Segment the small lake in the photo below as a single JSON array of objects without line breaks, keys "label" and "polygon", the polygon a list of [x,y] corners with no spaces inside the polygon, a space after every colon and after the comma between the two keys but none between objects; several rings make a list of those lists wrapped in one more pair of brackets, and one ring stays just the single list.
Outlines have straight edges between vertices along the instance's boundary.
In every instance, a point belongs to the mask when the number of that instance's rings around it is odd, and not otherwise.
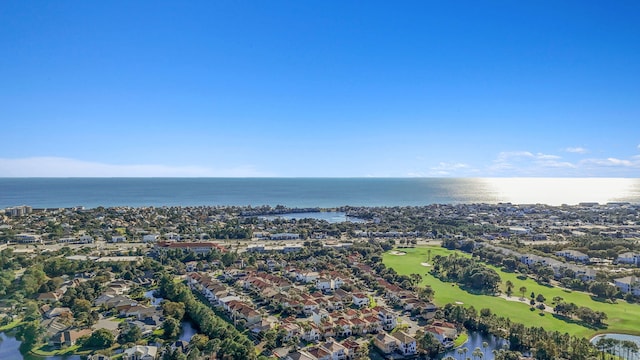
[{"label": "small lake", "polygon": [[57,356],[41,357],[29,354],[22,355],[19,349],[21,342],[15,338],[14,334],[10,333],[0,333],[0,359],[3,360],[81,360],[81,356],[77,355]]},{"label": "small lake", "polygon": [[144,293],[144,297],[145,297],[151,300],[151,301],[150,305],[155,306],[159,306],[161,302],[164,299],[160,298],[155,298],[153,294],[154,294],[155,290],[149,290]]},{"label": "small lake", "polygon": [[[612,334],[606,334],[598,335],[591,339],[591,343],[595,345],[601,338],[607,338],[614,339],[622,341],[631,341],[635,343],[640,347],[640,336],[636,336],[632,335],[611,333]],[[625,350],[621,347],[617,347],[616,354],[617,354],[625,359],[634,360],[640,360],[640,353],[634,354],[631,353],[627,354]]]},{"label": "small lake", "polygon": [[332,223],[348,222],[359,223],[365,222],[365,220],[358,218],[349,216],[344,212],[330,212],[309,212],[291,213],[287,213],[275,215],[262,216],[260,217],[264,219],[271,220],[279,218],[287,220],[291,220],[310,219],[323,220]]},{"label": "small lake", "polygon": [[[482,360],[494,360],[493,350],[500,350],[506,345],[508,345],[508,341],[491,335],[484,335],[479,332],[470,332],[467,342],[461,346],[459,348],[462,349],[466,348],[468,350],[466,355],[462,354],[462,359],[468,357],[473,358],[472,353],[477,346],[483,353]],[[448,356],[452,356],[457,359],[460,359],[461,355],[458,354],[457,348],[453,348],[442,354],[437,359],[442,359]],[[483,342],[487,343],[488,347],[483,348]]]},{"label": "small lake", "polygon": [[[181,330],[179,340],[190,341],[191,337],[197,333],[197,330],[193,326],[193,324],[189,321],[181,321]],[[146,292],[143,295],[151,300],[151,305],[155,306],[159,306],[163,298],[157,298],[153,295],[155,290],[150,290]],[[1,356],[0,360],[4,360]]]}]

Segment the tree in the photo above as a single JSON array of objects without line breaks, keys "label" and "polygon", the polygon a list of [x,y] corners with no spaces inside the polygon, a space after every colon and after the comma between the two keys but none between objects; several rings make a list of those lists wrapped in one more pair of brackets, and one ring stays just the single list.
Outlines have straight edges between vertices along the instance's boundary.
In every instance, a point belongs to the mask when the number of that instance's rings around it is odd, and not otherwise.
[{"label": "tree", "polygon": [[370,344],[365,342],[365,343],[360,344],[360,345],[357,349],[355,355],[355,360],[366,360],[370,359],[369,354],[370,352],[369,345]]},{"label": "tree", "polygon": [[2,297],[6,295],[14,279],[14,275],[13,271],[9,270],[0,270],[0,297]]},{"label": "tree", "polygon": [[166,300],[163,300],[161,304],[162,309],[165,316],[173,318],[177,320],[182,320],[184,316],[185,312],[185,305],[182,303],[174,302]]},{"label": "tree", "polygon": [[483,353],[480,347],[476,347],[472,353],[472,355],[474,359],[477,358],[482,359],[483,355]]},{"label": "tree", "polygon": [[114,343],[115,338],[113,334],[109,330],[105,329],[99,329],[94,331],[84,344],[84,347],[88,348],[97,349],[103,349],[111,347]]},{"label": "tree", "polygon": [[527,290],[526,286],[521,286],[519,289],[519,290],[522,295],[522,297],[523,299]]},{"label": "tree", "polygon": [[179,336],[181,328],[180,326],[180,322],[172,317],[167,317],[169,318],[166,318],[162,325],[163,333],[163,338],[168,339],[175,339]]},{"label": "tree", "polygon": [[437,340],[433,334],[429,332],[425,332],[424,334],[420,333],[416,334],[418,350],[427,354],[431,357],[433,357],[444,350],[443,345]]},{"label": "tree", "polygon": [[589,291],[595,295],[600,298],[607,299],[611,299],[615,298],[616,294],[618,293],[618,289],[616,287],[605,282],[601,282],[595,281],[589,287]]},{"label": "tree", "polygon": [[196,348],[201,349],[199,350],[204,350],[209,340],[208,336],[207,336],[203,334],[194,334],[191,339],[189,343],[189,348],[193,349]]},{"label": "tree", "polygon": [[40,322],[37,320],[26,322],[20,329],[17,335],[18,339],[22,341],[21,350],[28,351],[32,349],[40,340],[45,331],[40,325]]},{"label": "tree", "polygon": [[435,291],[433,289],[430,285],[426,285],[423,287],[418,289],[418,296],[421,300],[430,301],[432,300],[434,295],[435,295]]},{"label": "tree", "polygon": [[509,280],[508,279],[505,283],[506,289],[506,293],[508,297],[510,297],[512,293],[513,287],[514,286],[512,282]]},{"label": "tree", "polygon": [[118,343],[122,344],[131,343],[135,343],[142,338],[142,331],[138,326],[127,323],[123,323],[120,334],[118,338]]},{"label": "tree", "polygon": [[74,299],[73,304],[71,308],[74,314],[85,313],[90,313],[91,311],[92,303],[85,299]]}]

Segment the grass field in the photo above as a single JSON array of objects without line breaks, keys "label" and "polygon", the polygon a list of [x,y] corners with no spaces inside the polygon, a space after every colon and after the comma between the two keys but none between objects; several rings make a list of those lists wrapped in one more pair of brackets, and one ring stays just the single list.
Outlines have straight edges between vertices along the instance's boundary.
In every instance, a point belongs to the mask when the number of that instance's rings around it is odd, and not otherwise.
[{"label": "grass field", "polygon": [[[428,263],[427,257],[430,252],[432,258],[437,255],[446,256],[454,252],[438,246],[424,246],[415,248],[395,249],[406,253],[406,255],[394,255],[387,251],[383,256],[383,263],[388,267],[394,268],[398,273],[407,275],[413,273],[420,274],[423,279],[422,284],[431,286],[435,291],[434,301],[436,305],[443,306],[448,303],[462,302],[466,306],[473,305],[476,309],[489,308],[497,315],[509,318],[513,321],[529,325],[541,326],[548,330],[555,330],[579,336],[590,337],[599,333],[623,333],[640,335],[640,328],[637,323],[640,318],[640,305],[627,303],[621,300],[614,304],[593,300],[590,295],[580,292],[573,292],[559,288],[541,285],[531,279],[521,280],[517,278],[517,274],[507,273],[493,266],[502,279],[502,290],[505,291],[504,283],[509,279],[514,285],[512,298],[516,299],[522,296],[517,290],[524,285],[527,289],[525,296],[528,300],[531,292],[543,294],[547,300],[545,304],[550,305],[553,297],[560,296],[567,302],[573,302],[580,306],[585,306],[597,311],[605,312],[608,317],[607,328],[597,330],[574,323],[570,323],[556,318],[550,313],[542,313],[538,311],[530,311],[528,302],[510,301],[496,296],[471,294],[452,283],[446,283],[441,281],[429,274],[430,267],[425,267],[420,263]],[[464,257],[470,255],[460,252],[456,252]]]}]

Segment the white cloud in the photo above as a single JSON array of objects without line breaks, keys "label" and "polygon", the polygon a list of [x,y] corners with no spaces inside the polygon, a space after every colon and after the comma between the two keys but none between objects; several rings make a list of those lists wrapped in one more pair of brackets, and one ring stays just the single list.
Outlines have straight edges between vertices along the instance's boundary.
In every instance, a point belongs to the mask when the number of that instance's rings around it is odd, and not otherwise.
[{"label": "white cloud", "polygon": [[510,152],[501,152],[498,154],[497,161],[505,161],[511,159],[536,159],[541,160],[560,159],[561,157],[556,155],[540,153],[534,153],[527,151],[514,151]]},{"label": "white cloud", "polygon": [[534,157],[533,153],[526,151],[513,151],[511,152],[500,152],[498,155],[498,159],[496,160],[505,160],[515,158],[530,158]]},{"label": "white cloud", "polygon": [[199,166],[173,166],[146,164],[132,165],[122,165],[83,161],[74,159],[54,157],[33,157],[16,159],[0,158],[0,177],[251,177],[268,176],[267,174],[261,173],[251,166],[242,166],[224,169],[215,169]]},{"label": "white cloud", "polygon": [[580,162],[581,164],[607,167],[627,167],[640,168],[640,159],[636,158],[637,157],[632,157],[633,160],[620,159],[611,157],[604,159],[586,159]]},{"label": "white cloud", "polygon": [[537,153],[535,156],[536,159],[541,160],[554,160],[561,159],[561,157],[556,155],[547,154]]},{"label": "white cloud", "polygon": [[460,169],[464,169],[469,168],[469,165],[464,163],[454,163],[440,162],[437,166],[430,168],[433,170],[443,170]]},{"label": "white cloud", "polygon": [[588,150],[586,148],[580,147],[569,147],[564,150],[567,152],[572,153],[583,154],[588,153]]},{"label": "white cloud", "polygon": [[572,163],[568,162],[564,162],[552,160],[547,160],[543,161],[540,161],[536,162],[536,164],[543,167],[554,168],[576,168],[576,165]]},{"label": "white cloud", "polygon": [[475,169],[471,168],[469,164],[463,163],[458,163],[440,162],[436,166],[429,168],[428,176],[446,177],[449,176],[465,176],[470,174],[475,173]]}]

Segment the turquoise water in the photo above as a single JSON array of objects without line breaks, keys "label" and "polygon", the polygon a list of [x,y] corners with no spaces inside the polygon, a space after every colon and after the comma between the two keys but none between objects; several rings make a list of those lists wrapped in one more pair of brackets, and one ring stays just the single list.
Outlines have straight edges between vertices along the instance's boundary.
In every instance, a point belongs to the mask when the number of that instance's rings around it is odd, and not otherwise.
[{"label": "turquoise water", "polygon": [[640,179],[566,178],[506,178],[488,179],[456,178],[0,178],[0,208],[25,204],[37,208],[84,206],[90,208],[101,206],[177,206],[232,205],[242,206],[281,205],[300,208],[315,207],[329,208],[343,206],[417,206],[433,204],[480,203],[510,202],[514,203],[575,204],[582,202],[598,202],[623,201],[640,203]]}]

